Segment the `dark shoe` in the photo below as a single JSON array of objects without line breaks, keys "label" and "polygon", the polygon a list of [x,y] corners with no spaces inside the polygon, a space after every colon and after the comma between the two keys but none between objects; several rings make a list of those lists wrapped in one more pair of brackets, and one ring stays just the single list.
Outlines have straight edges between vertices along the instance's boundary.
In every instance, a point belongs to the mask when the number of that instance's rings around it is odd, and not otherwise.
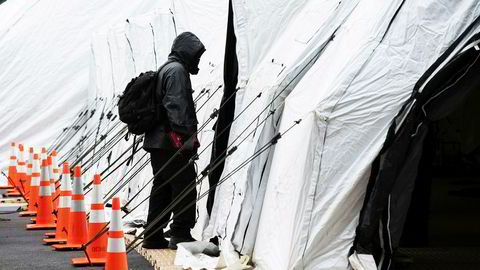
[{"label": "dark shoe", "polygon": [[209,242],[215,244],[213,245],[219,246],[219,244],[218,237],[216,236],[214,237],[209,240]]},{"label": "dark shoe", "polygon": [[187,237],[183,237],[171,236],[168,246],[169,250],[170,249],[176,250],[177,248],[177,244],[185,242],[192,242],[196,241],[193,237],[189,236]]},{"label": "dark shoe", "polygon": [[164,239],[159,239],[161,240],[150,241],[152,240],[147,240],[142,243],[142,248],[149,249],[165,249],[169,248],[169,243],[168,241]]}]

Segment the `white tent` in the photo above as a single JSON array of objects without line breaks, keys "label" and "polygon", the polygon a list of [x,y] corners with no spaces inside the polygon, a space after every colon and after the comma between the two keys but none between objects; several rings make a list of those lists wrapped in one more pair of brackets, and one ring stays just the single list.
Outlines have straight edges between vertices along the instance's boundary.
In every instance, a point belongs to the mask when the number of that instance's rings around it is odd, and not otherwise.
[{"label": "white tent", "polygon": [[[199,134],[201,155],[197,163],[198,173],[209,164],[214,121],[209,120],[211,113],[220,106],[224,84],[224,61],[229,1],[232,7],[233,32],[236,38],[235,52],[238,60],[238,81],[235,102],[235,117],[229,136],[229,143],[239,148],[226,159],[222,177],[227,180],[217,187],[211,217],[207,215],[205,198],[197,203],[197,223],[192,232],[196,238],[206,240],[219,235],[222,253],[227,265],[235,264],[240,253],[251,256],[258,269],[349,269],[348,255],[353,243],[372,163],[382,148],[392,121],[410,96],[414,85],[430,66],[480,14],[480,2],[473,0],[452,1],[444,0],[406,1],[355,0],[347,1],[320,0],[182,1],[69,1],[47,0],[43,1],[8,1],[0,5],[0,81],[0,103],[5,110],[0,117],[0,149],[6,154],[11,141],[39,147],[51,144],[63,129],[79,118],[84,124],[58,152],[69,161],[77,161],[80,154],[94,143],[103,140],[81,161],[88,169],[84,183],[90,182],[94,173],[113,173],[107,178],[105,192],[134,177],[120,192],[123,204],[132,199],[130,209],[140,204],[150,193],[151,168],[144,151],[140,150],[129,163],[114,171],[109,166],[133,144],[123,139],[95,162],[91,162],[124,127],[116,118],[116,99],[130,79],[142,72],[156,69],[166,60],[173,39],[181,32],[191,31],[201,39],[207,50],[201,60],[199,76],[192,76],[200,125],[210,122]],[[277,135],[288,130],[275,145],[238,171],[240,165]],[[146,220],[148,199],[129,216],[129,220]],[[209,187],[206,180],[196,189],[202,195]],[[146,167],[133,177],[133,171],[145,163]],[[5,155],[0,161],[2,169],[8,165]]]},{"label": "white tent", "polygon": [[[275,119],[259,128],[244,147],[227,160],[223,176],[227,175],[278,131],[282,132],[291,126],[294,120],[303,119],[302,123],[279,141],[272,152],[243,169],[218,188],[211,222],[214,232],[224,238],[224,251],[234,249],[228,245],[234,233],[233,245],[236,250],[253,251],[253,261],[262,269],[344,269],[348,267],[348,254],[353,242],[369,174],[370,165],[381,149],[391,122],[413,90],[414,83],[467,26],[478,16],[479,4],[475,1],[450,2],[442,1],[407,2],[403,1],[353,1],[347,2],[327,1],[304,1],[303,12],[297,5],[299,1],[274,1],[283,5],[271,5],[258,2],[238,3],[234,1],[240,86],[243,87],[237,113],[260,91],[269,91],[265,100],[233,124],[230,140],[235,139],[264,106],[292,80],[287,79],[301,73],[296,67],[305,65],[311,54],[320,54],[315,63],[290,94],[289,84],[283,95],[288,95],[279,125]],[[272,32],[256,25],[264,20],[287,22],[291,29],[280,23],[273,23]],[[262,49],[249,51],[264,44],[274,44],[266,57],[258,56]],[[307,26],[306,19],[318,18],[319,25]],[[299,59],[295,61],[289,60],[297,54]],[[283,32],[284,36],[276,37],[277,32]],[[313,43],[310,48],[302,43]],[[266,16],[259,19],[257,13]],[[299,23],[295,25],[296,13]]]}]

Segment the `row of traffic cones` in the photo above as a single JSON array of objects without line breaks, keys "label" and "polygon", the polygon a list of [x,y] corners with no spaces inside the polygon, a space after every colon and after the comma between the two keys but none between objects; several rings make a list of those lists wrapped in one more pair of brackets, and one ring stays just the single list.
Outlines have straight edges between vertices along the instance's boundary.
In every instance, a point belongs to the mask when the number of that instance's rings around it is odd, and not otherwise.
[{"label": "row of traffic cones", "polygon": [[[24,160],[23,145],[19,145],[20,156],[17,162],[15,144],[12,144],[8,177],[10,185],[9,196],[20,195],[27,199],[28,205],[28,210],[20,213],[20,216],[37,216],[31,220],[35,223],[26,225],[27,230],[50,229],[55,229],[55,233],[46,233],[45,243],[52,243],[55,250],[74,250],[83,249],[87,257],[73,259],[72,264],[77,265],[104,264],[106,269],[128,269],[119,198],[113,198],[112,205],[112,218],[110,223],[106,223],[100,175],[94,175],[91,209],[87,217],[84,199],[82,174],[80,165],[74,168],[73,185],[70,179],[70,172],[68,163],[63,163],[63,170],[59,186],[56,182],[59,174],[55,151],[49,157],[44,147],[40,156],[30,148],[28,161]],[[106,232],[108,227],[108,237]]]},{"label": "row of traffic cones", "polygon": [[[31,182],[31,178],[33,167],[33,163],[34,151],[33,147],[30,147],[29,152],[29,158],[25,160],[24,146],[21,144],[18,145],[19,155],[17,159],[17,154],[16,143],[11,144],[8,172],[8,177],[7,175],[8,182],[7,186],[0,186],[0,189],[7,189],[7,196],[23,196],[28,200],[30,196]],[[42,156],[45,155],[46,157],[46,149],[42,147]],[[56,152],[54,151],[51,157],[56,160]]]}]

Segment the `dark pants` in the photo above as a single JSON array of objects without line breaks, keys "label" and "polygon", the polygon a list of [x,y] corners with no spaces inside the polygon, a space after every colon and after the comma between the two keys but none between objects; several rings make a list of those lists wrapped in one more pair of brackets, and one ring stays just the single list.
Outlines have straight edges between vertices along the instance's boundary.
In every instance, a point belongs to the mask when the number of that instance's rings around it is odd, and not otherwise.
[{"label": "dark pants", "polygon": [[[149,209],[147,221],[147,226],[167,208],[169,208],[171,203],[178,203],[177,199],[183,192],[186,187],[193,187],[196,176],[195,168],[193,163],[185,168],[182,169],[189,161],[188,157],[178,154],[154,179],[152,188],[152,194],[149,201]],[[196,189],[192,189],[173,209],[174,217],[170,228],[172,236],[182,237],[186,237],[190,236],[190,229],[195,225],[195,203],[185,211],[179,215],[178,212],[183,210],[187,204],[191,203],[196,200]],[[150,150],[153,173],[155,174],[167,163],[170,158],[174,156],[175,152],[161,149]],[[168,211],[163,217],[160,222],[156,223],[152,231],[162,226],[162,230],[160,230],[151,236],[146,232],[149,241],[154,241],[163,238],[163,229],[165,225],[170,219],[172,211]],[[153,193],[156,190],[167,181],[177,173],[178,173],[169,183],[164,186],[157,192]]]}]

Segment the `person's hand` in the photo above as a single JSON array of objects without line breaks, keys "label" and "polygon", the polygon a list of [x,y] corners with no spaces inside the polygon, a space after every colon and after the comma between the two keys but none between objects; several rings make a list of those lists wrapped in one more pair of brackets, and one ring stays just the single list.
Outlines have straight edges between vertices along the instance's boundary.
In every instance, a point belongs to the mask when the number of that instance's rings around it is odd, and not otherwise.
[{"label": "person's hand", "polygon": [[182,145],[183,139],[183,135],[181,135],[177,133],[172,131],[171,133],[170,131],[170,135],[174,145],[177,149],[179,149],[181,148],[183,144]]},{"label": "person's hand", "polygon": [[195,151],[200,147],[200,143],[196,135],[193,135],[193,137],[187,140],[183,134],[181,134],[172,131],[170,134],[172,141],[174,145],[177,149],[181,149],[182,147],[182,151],[191,152],[191,151]]}]

